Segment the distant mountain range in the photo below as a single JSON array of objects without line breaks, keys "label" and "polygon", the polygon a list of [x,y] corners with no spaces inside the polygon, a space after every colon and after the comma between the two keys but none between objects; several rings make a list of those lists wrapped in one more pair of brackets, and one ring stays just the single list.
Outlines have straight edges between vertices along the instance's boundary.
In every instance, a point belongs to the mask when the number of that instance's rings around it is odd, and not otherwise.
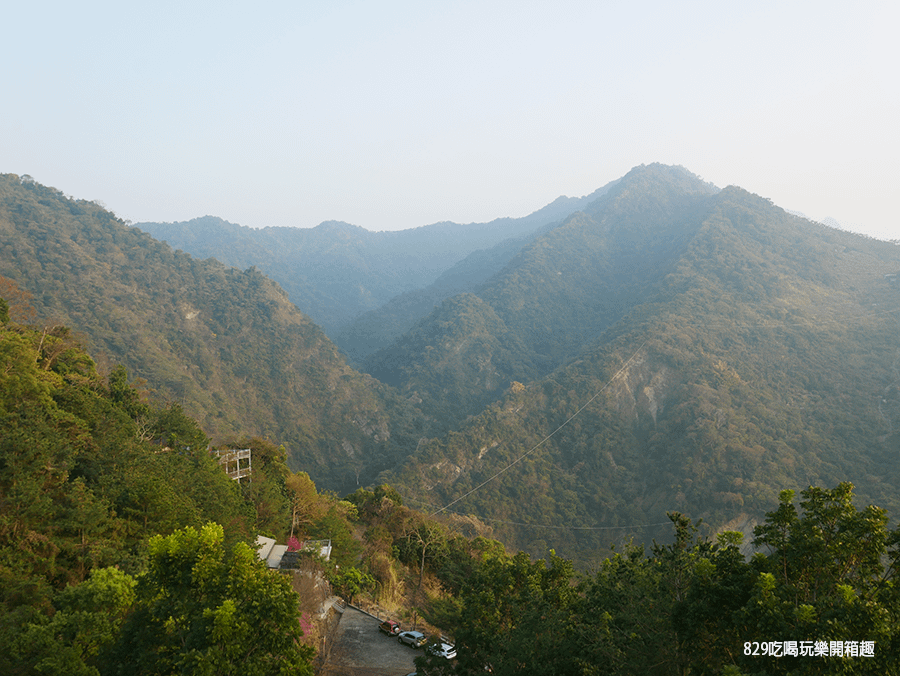
[{"label": "distant mountain range", "polygon": [[[184,223],[126,226],[93,203],[67,199],[57,191],[5,175],[0,196],[0,273],[32,293],[41,319],[67,322],[164,397],[180,399],[212,434],[262,433],[287,446],[292,467],[309,471],[319,485],[339,491],[389,480],[417,507],[474,513],[512,545],[540,555],[549,547],[588,564],[611,541],[632,537],[644,541],[667,534],[665,511],[678,510],[706,521],[706,527],[750,530],[784,489],[853,481],[860,497],[897,512],[900,481],[900,247],[809,222],[735,186],[719,190],[682,168],[647,164],[583,198],[562,198],[524,219],[502,219],[486,224],[439,224],[397,233],[373,233],[346,224],[326,223],[310,230],[244,228],[210,217]],[[138,227],[186,252],[175,252],[139,231]],[[320,322],[334,342],[294,306]]]},{"label": "distant mountain range", "polygon": [[347,223],[330,221],[308,229],[281,227],[252,228],[233,224],[211,216],[175,223],[135,223],[136,227],[165,242],[198,258],[214,257],[225,264],[243,269],[254,265],[280,284],[295,304],[333,337],[363,313],[380,307],[398,295],[426,287],[473,252],[493,247],[507,239],[523,237],[548,223],[560,220],[577,210],[606,188],[602,188],[593,195],[580,198],[561,197],[545,207],[524,218],[501,218],[488,223],[459,224],[446,222],[400,231],[373,232]]}]

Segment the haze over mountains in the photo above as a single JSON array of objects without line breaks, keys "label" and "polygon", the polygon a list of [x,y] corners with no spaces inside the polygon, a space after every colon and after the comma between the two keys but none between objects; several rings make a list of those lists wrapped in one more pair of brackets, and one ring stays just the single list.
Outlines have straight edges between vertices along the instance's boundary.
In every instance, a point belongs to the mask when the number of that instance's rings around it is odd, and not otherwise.
[{"label": "haze over mountains", "polygon": [[281,285],[299,307],[332,336],[360,314],[380,307],[399,294],[424,288],[472,252],[490,248],[507,239],[521,237],[548,223],[564,217],[580,208],[604,189],[583,198],[561,197],[531,215],[521,218],[501,218],[488,223],[460,224],[445,222],[408,230],[375,232],[342,222],[330,221],[310,229],[274,227],[258,229],[237,225],[209,216],[179,223],[136,223],[136,227],[196,257],[214,257],[225,264],[243,268],[255,265]]},{"label": "haze over mountains", "polygon": [[[333,222],[308,230],[245,228],[210,217],[174,224],[136,224],[185,253],[175,252],[96,206],[11,175],[3,176],[0,206],[0,273],[32,293],[41,320],[66,322],[164,398],[177,399],[214,435],[263,433],[286,445],[293,468],[307,470],[320,485],[340,491],[387,480],[421,506],[475,513],[508,543],[540,555],[549,547],[587,563],[617,537],[651,538],[669,510],[746,530],[776,503],[778,490],[851,480],[860,496],[897,512],[900,440],[900,247],[808,222],[734,186],[719,190],[680,167],[642,166],[584,198],[562,198],[529,217],[466,225],[444,223],[397,233],[375,233]],[[354,370],[325,334],[302,313],[317,321],[357,366]]]}]

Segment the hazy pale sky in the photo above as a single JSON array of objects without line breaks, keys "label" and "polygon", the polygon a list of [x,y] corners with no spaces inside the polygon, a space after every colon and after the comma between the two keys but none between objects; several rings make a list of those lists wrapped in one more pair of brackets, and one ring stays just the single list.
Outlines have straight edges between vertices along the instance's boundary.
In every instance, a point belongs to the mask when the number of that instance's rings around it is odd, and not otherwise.
[{"label": "hazy pale sky", "polygon": [[889,239],[900,238],[896,203],[900,187],[900,42],[897,32],[899,10],[890,2],[488,2],[371,2],[85,1],[8,3],[1,24],[0,172],[27,174],[74,197],[100,200],[121,217],[135,221],[179,221],[209,214],[248,226],[313,226],[325,220],[342,220],[374,230],[410,228],[443,220],[470,222],[528,214],[561,195],[582,196],[643,163],[679,164],[722,188],[732,183],[820,221],[830,216],[855,231]]}]

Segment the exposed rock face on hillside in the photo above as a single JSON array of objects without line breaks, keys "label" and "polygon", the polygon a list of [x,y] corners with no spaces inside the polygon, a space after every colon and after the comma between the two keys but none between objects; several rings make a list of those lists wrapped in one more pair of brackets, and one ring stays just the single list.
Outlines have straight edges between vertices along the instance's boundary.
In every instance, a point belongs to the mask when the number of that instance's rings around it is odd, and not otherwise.
[{"label": "exposed rock face on hillside", "polygon": [[[666,399],[670,393],[677,374],[667,366],[653,364],[645,357],[639,356],[625,366],[609,385],[618,411],[623,417],[633,419],[637,426],[654,427],[657,422],[657,416],[665,411]],[[652,419],[652,425],[646,418]]]}]

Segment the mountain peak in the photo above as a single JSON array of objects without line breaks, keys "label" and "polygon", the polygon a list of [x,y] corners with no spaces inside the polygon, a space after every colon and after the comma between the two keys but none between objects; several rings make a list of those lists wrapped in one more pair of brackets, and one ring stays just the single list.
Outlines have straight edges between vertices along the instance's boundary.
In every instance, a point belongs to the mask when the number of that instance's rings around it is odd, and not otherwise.
[{"label": "mountain peak", "polygon": [[670,184],[679,188],[686,192],[695,193],[697,192],[711,194],[718,192],[719,188],[679,165],[667,165],[659,163],[637,165],[621,178],[621,185],[626,186],[638,182],[643,185],[648,181],[653,181]]},{"label": "mountain peak", "polygon": [[361,226],[351,224],[341,221],[329,220],[321,223],[312,229],[326,233],[332,232],[339,233],[351,233],[358,234],[363,232],[367,233],[371,232]]}]

